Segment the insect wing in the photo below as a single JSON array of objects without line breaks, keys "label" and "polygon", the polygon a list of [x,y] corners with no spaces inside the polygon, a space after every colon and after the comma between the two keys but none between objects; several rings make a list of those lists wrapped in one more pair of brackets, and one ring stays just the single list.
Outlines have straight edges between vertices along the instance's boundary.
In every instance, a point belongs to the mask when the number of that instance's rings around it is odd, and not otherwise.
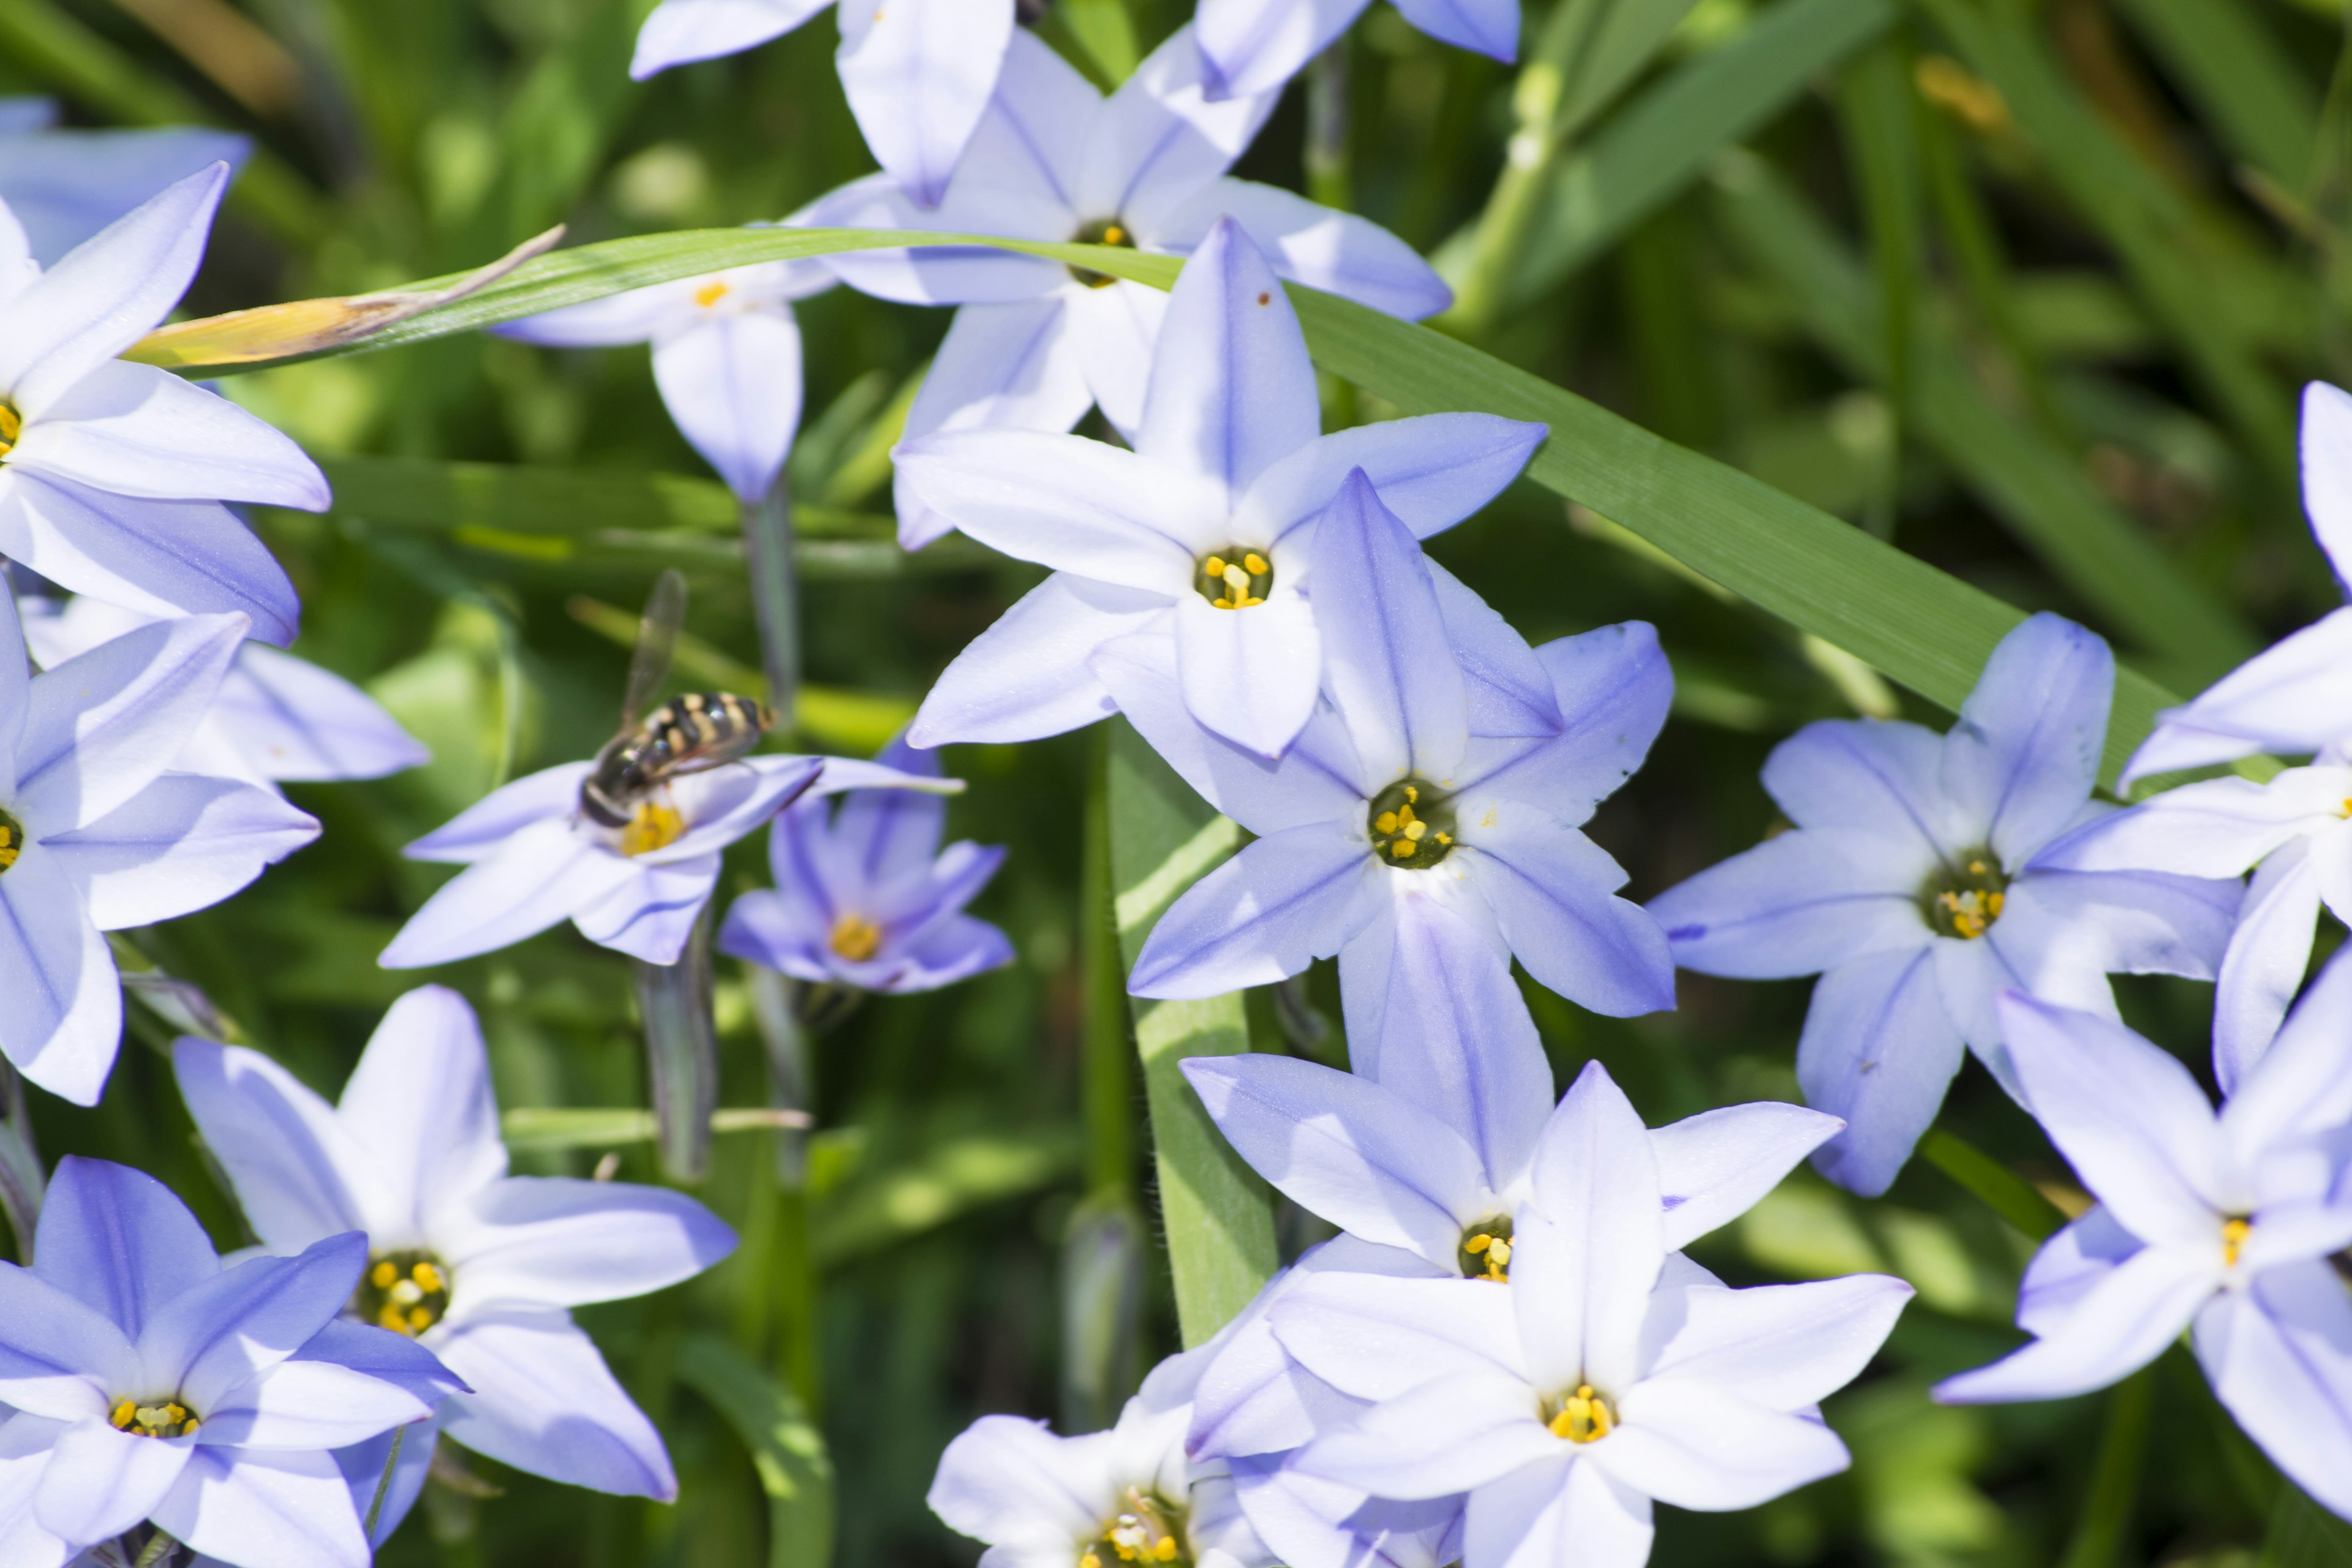
[{"label": "insect wing", "polygon": [[682,574],[675,568],[665,570],[656,582],[641,621],[622,713],[621,732],[624,736],[635,730],[646,702],[666,679],[686,608],[686,584]]}]

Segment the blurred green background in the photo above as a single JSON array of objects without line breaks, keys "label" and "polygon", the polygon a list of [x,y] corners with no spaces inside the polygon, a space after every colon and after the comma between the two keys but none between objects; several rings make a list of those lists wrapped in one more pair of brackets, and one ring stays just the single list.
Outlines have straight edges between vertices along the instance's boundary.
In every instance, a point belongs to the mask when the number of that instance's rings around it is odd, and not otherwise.
[{"label": "blurred green background", "polygon": [[[2351,165],[2340,7],[2317,0],[1534,0],[1516,69],[1439,47],[1380,5],[1289,93],[1238,172],[1352,206],[1436,257],[1465,299],[1441,327],[1843,518],[2026,609],[2056,608],[2110,636],[2127,662],[2185,692],[2337,600],[2295,502],[2294,395],[2304,379],[2352,374],[2344,307]],[[383,1555],[393,1564],[813,1563],[816,1439],[796,1427],[753,1458],[790,1388],[822,1430],[845,1568],[972,1562],[920,1500],[943,1443],[987,1410],[1086,1419],[1098,1403],[1065,1390],[1123,1320],[1065,1304],[1089,1217],[1139,1204],[1138,1349],[1144,1365],[1175,1345],[1134,1083],[1085,1078],[1090,999],[1082,807],[1097,738],[950,752],[952,832],[1013,850],[976,910],[1013,933],[1017,965],[940,994],[873,1000],[814,1045],[817,1122],[804,1193],[778,1190],[772,1132],[724,1134],[704,1196],[745,1234],[740,1253],[689,1288],[583,1315],[671,1443],[685,1491],[674,1509],[583,1495],[467,1458]],[[556,352],[462,337],[237,377],[226,390],[308,444],[337,482],[335,511],[257,519],[304,596],[303,655],[362,682],[436,751],[431,766],[380,784],[293,787],[327,833],[228,906],[128,939],[320,1089],[334,1093],[385,1003],[420,978],[378,970],[375,953],[444,875],[397,850],[509,777],[592,752],[615,721],[630,618],[659,569],[679,566],[694,591],[677,682],[749,689],[759,662],[732,504],[671,428],[639,350]],[[215,122],[257,140],[188,311],[377,289],[477,265],[559,221],[574,241],[775,217],[872,167],[834,79],[829,18],[748,54],[632,84],[625,68],[646,0],[0,0],[0,92],[55,95],[75,125]],[[1942,1410],[1921,1397],[1932,1378],[2000,1352],[2029,1239],[1924,1160],[1883,1201],[1864,1205],[1802,1173],[1697,1256],[1738,1282],[1887,1268],[1920,1290],[1876,1374],[1831,1402],[1855,1469],[1746,1515],[1662,1514],[1659,1563],[2112,1564],[2335,1561],[2177,1354],[2116,1393],[2049,1405]],[[1857,712],[1947,721],[1842,654],[1752,612],[1601,518],[1523,483],[1432,550],[1536,641],[1633,616],[1657,623],[1678,677],[1675,722],[1594,829],[1645,898],[1770,829],[1756,772],[1772,743],[1811,719]],[[798,744],[864,755],[893,731],[947,659],[1036,577],[956,538],[910,558],[892,543],[887,449],[947,316],[835,290],[803,304],[809,410],[789,476],[801,517],[807,679]],[[562,931],[441,974],[480,1008],[506,1107],[635,1107],[646,1093],[627,963]],[[1677,1014],[1612,1022],[1528,990],[1558,1068],[1602,1059],[1654,1122],[1746,1098],[1797,1098],[1790,1058],[1807,986],[1685,979]],[[230,1246],[246,1238],[193,1141],[160,1053],[132,1047],[97,1110],[36,1106],[43,1154],[102,1153],[164,1174]],[[1055,0],[1040,30],[1103,81],[1185,18],[1178,0]],[[1971,1064],[1943,1121],[2069,1206],[2082,1201],[2040,1134]],[[2125,981],[2126,1016],[2204,1072],[2205,987]],[[718,995],[728,1106],[767,1100],[751,991],[723,959]],[[1261,1044],[1339,1058],[1334,977],[1318,969],[1298,1007],[1256,1006]],[[522,1168],[586,1173],[605,1146],[520,1149]],[[730,1420],[727,1374],[749,1363],[777,1384]],[[763,837],[730,855],[727,895],[765,879]],[[1380,418],[1378,402],[1329,383],[1328,424]],[[621,1173],[656,1180],[650,1145],[628,1143]]]}]

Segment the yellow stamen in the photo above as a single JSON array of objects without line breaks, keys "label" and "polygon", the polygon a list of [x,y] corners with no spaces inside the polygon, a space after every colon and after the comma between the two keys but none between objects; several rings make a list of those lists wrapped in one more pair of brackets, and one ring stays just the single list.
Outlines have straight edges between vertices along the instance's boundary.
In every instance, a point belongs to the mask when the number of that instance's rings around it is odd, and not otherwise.
[{"label": "yellow stamen", "polygon": [[1556,1436],[1579,1444],[1595,1441],[1609,1435],[1614,1425],[1613,1415],[1606,1400],[1589,1384],[1580,1384],[1549,1423],[1548,1427]]},{"label": "yellow stamen", "polygon": [[1113,223],[1104,230],[1103,244],[1113,246],[1120,246],[1128,243],[1128,238],[1125,229],[1120,226]]},{"label": "yellow stamen", "polygon": [[1411,858],[1417,852],[1418,845],[1412,838],[1401,837],[1391,841],[1391,851],[1394,858],[1401,860]]},{"label": "yellow stamen", "polygon": [[2005,902],[2005,893],[1997,890],[1980,891],[1971,889],[1962,892],[1945,891],[1937,895],[1937,903],[1946,910],[1956,933],[1964,940],[1977,940],[2000,917]]},{"label": "yellow stamen", "polygon": [[116,1429],[127,1429],[136,1415],[136,1407],[133,1401],[123,1399],[115,1405],[110,1416],[110,1423]]},{"label": "yellow stamen", "polygon": [[1177,1545],[1173,1536],[1162,1536],[1152,1550],[1153,1558],[1161,1563],[1172,1562],[1177,1553]]},{"label": "yellow stamen", "polygon": [[1376,831],[1382,835],[1393,835],[1400,826],[1399,815],[1393,812],[1384,812],[1375,818],[1373,826]]},{"label": "yellow stamen", "polygon": [[430,1261],[419,1261],[412,1270],[412,1279],[426,1293],[446,1290],[446,1279],[442,1270]]},{"label": "yellow stamen", "polygon": [[1403,787],[1406,799],[1409,804],[1418,804],[1418,789],[1413,785],[1408,784]]},{"label": "yellow stamen", "polygon": [[17,411],[5,401],[0,401],[0,456],[9,452],[21,437],[23,422]]},{"label": "yellow stamen", "polygon": [[1428,834],[1428,824],[1416,820],[1406,824],[1403,828],[1404,837],[1417,843]]},{"label": "yellow stamen", "polygon": [[856,914],[844,914],[837,919],[829,939],[829,946],[837,956],[853,963],[863,963],[872,959],[881,944],[884,934],[877,924]]},{"label": "yellow stamen", "polygon": [[398,1279],[398,1271],[395,1265],[389,1260],[381,1260],[374,1265],[370,1275],[371,1282],[379,1289],[390,1290]]},{"label": "yellow stamen", "polygon": [[1203,564],[1203,570],[1206,575],[1214,580],[1224,580],[1227,571],[1227,564],[1220,555],[1212,554]]},{"label": "yellow stamen", "polygon": [[1268,563],[1255,551],[1245,554],[1244,564],[1250,574],[1255,575],[1264,574],[1270,570]]},{"label": "yellow stamen", "polygon": [[698,306],[707,309],[714,307],[730,292],[730,287],[726,281],[715,279],[705,284],[695,292],[694,299]]},{"label": "yellow stamen", "polygon": [[2236,1265],[2252,1228],[2249,1221],[2242,1218],[2230,1218],[2222,1226],[2222,1249],[2225,1267],[2232,1267]]},{"label": "yellow stamen", "polygon": [[1496,1238],[1489,1235],[1480,1234],[1472,1237],[1462,1244],[1464,1250],[1474,1255],[1484,1254],[1490,1247]]},{"label": "yellow stamen", "polygon": [[674,807],[661,801],[648,800],[638,805],[630,822],[622,831],[620,847],[624,855],[634,858],[666,847],[685,835],[686,825],[680,813]]},{"label": "yellow stamen", "polygon": [[1101,1560],[1098,1554],[1090,1550],[1081,1556],[1077,1568],[1101,1568]]}]

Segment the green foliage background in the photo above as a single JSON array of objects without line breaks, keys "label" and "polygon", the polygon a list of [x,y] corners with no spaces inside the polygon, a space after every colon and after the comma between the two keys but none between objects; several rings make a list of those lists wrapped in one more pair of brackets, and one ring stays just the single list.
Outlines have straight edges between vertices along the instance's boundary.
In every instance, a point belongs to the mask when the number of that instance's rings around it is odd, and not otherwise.
[{"label": "green foliage background", "polygon": [[[1433,550],[1537,641],[1630,616],[1656,622],[1677,672],[1675,722],[1594,830],[1646,897],[1771,828],[1755,773],[1773,742],[1814,717],[1901,713],[1939,725],[2017,612],[2054,607],[2114,638],[2127,665],[2111,762],[2153,711],[2337,600],[2295,503],[2294,393],[2304,379],[2348,377],[2344,17],[2316,0],[1533,0],[1517,70],[1441,47],[1379,5],[1283,105],[1239,171],[1366,213],[1437,258],[1464,296],[1438,335],[1302,300],[1333,426],[1434,407],[1492,407],[1554,424],[1531,477]],[[584,1496],[468,1458],[477,1487],[436,1485],[386,1563],[816,1565],[971,1562],[920,1503],[940,1447],[982,1411],[1091,1417],[1082,1375],[1121,1321],[1076,1287],[1107,1234],[1142,1239],[1138,1350],[1148,1365],[1224,1289],[1316,1236],[1162,1116],[1167,1165],[1154,1165],[1106,907],[1203,828],[1129,742],[1084,736],[952,753],[954,831],[1014,851],[979,910],[1015,937],[1018,965],[943,994],[872,1002],[817,1045],[818,1121],[803,1189],[777,1182],[772,1132],[726,1133],[704,1195],[743,1232],[743,1250],[691,1287],[585,1315],[621,1375],[667,1433],[685,1489],[675,1509]],[[303,655],[364,683],[436,751],[431,766],[383,783],[294,788],[326,836],[229,905],[129,939],[320,1089],[335,1091],[383,1005],[418,977],[379,971],[374,955],[443,875],[397,849],[510,776],[591,752],[612,728],[632,610],[661,567],[683,569],[695,595],[678,680],[751,689],[759,659],[733,505],[671,429],[638,350],[568,353],[423,330],[404,347],[256,372],[230,389],[319,454],[339,491],[333,513],[259,519],[304,596]],[[829,21],[741,57],[629,83],[638,0],[0,0],[0,91],[56,94],[80,124],[213,121],[258,138],[189,312],[373,289],[467,268],[561,220],[576,244],[775,217],[871,167],[833,77]],[[2036,1131],[1972,1065],[1928,1148],[1885,1201],[1862,1204],[1802,1173],[1699,1256],[1740,1282],[1891,1268],[1920,1291],[1875,1374],[1829,1404],[1855,1469],[1750,1514],[1662,1518],[1664,1564],[2352,1563],[2352,1536],[2284,1489],[2177,1352],[2113,1394],[2043,1406],[1943,1410],[1922,1397],[1934,1377],[1999,1354],[2030,1238],[2080,1196]],[[947,316],[835,291],[804,304],[810,412],[793,464],[806,630],[801,745],[862,755],[901,722],[940,667],[1036,577],[957,538],[908,558],[891,543],[887,448]],[[640,1107],[646,1078],[626,963],[563,931],[443,973],[480,1008],[508,1108]],[[1603,1021],[1528,989],[1558,1068],[1601,1058],[1654,1123],[1739,1099],[1798,1097],[1790,1064],[1806,988],[1685,979],[1677,1014]],[[97,1110],[34,1107],[41,1150],[125,1159],[170,1179],[228,1246],[246,1238],[193,1139],[159,1052],[132,1047]],[[1339,1050],[1333,977],[1318,971],[1305,999],[1263,996],[1139,1026],[1145,1047]],[[1055,0],[1044,35],[1105,82],[1184,18],[1178,0]],[[657,1179],[651,1147],[553,1120],[516,1142],[521,1168],[583,1173],[611,1147],[631,1179]],[[751,993],[721,962],[722,1105],[766,1103]],[[2126,981],[2126,1015],[2203,1070],[2204,987]],[[554,286],[541,265],[498,297],[509,316]],[[765,878],[758,843],[730,858],[729,892]],[[688,237],[668,271],[705,270],[710,239]],[[133,1010],[145,1046],[173,1032],[153,1007]]]}]

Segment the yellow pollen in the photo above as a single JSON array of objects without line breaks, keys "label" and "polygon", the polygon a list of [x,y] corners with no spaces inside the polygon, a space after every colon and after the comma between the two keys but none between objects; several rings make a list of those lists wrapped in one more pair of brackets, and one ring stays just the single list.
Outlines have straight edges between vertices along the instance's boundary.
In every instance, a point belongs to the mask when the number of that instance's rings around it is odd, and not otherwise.
[{"label": "yellow pollen", "polygon": [[659,801],[648,800],[638,805],[629,823],[622,831],[620,847],[624,855],[634,858],[666,847],[685,835],[686,826],[682,816],[674,806]]},{"label": "yellow pollen", "polygon": [[1394,858],[1401,860],[1412,858],[1417,852],[1418,845],[1413,838],[1400,837],[1391,842],[1391,851]]},{"label": "yellow pollen", "polygon": [[1454,841],[1451,835],[1444,832],[1439,832],[1436,836],[1436,841],[1441,845],[1451,847]]},{"label": "yellow pollen", "polygon": [[1393,835],[1400,826],[1400,817],[1396,812],[1384,812],[1375,818],[1374,825],[1375,830],[1383,835]]},{"label": "yellow pollen", "polygon": [[1204,574],[1213,579],[1223,580],[1227,573],[1227,564],[1221,556],[1213,554],[1206,561],[1203,565]]},{"label": "yellow pollen", "polygon": [[1247,572],[1253,575],[1262,574],[1271,570],[1268,564],[1257,552],[1252,552],[1244,557],[1244,564]]},{"label": "yellow pollen", "polygon": [[375,1264],[370,1274],[371,1282],[379,1289],[389,1290],[399,1278],[397,1267],[387,1259]]},{"label": "yellow pollen", "polygon": [[1079,1561],[1078,1568],[1101,1568],[1101,1559],[1097,1553],[1089,1551],[1083,1554]]},{"label": "yellow pollen", "polygon": [[136,1408],[134,1402],[125,1399],[119,1402],[112,1410],[110,1419],[112,1426],[118,1429],[127,1428],[135,1417]]},{"label": "yellow pollen", "polygon": [[26,836],[20,823],[4,810],[0,810],[0,872],[5,872],[17,861],[26,842]]},{"label": "yellow pollen", "polygon": [[2000,891],[1979,891],[1971,889],[1961,892],[1946,891],[1937,895],[1937,902],[1948,913],[1956,933],[1964,940],[1977,940],[2000,917],[2006,896]]},{"label": "yellow pollen", "polygon": [[1475,1255],[1482,1254],[1488,1250],[1495,1239],[1492,1236],[1483,1234],[1475,1236],[1463,1243],[1464,1250]]},{"label": "yellow pollen", "polygon": [[855,914],[844,914],[837,919],[829,939],[829,947],[838,956],[851,963],[863,963],[872,959],[881,944],[883,932],[875,922]]},{"label": "yellow pollen", "polygon": [[1613,1429],[1614,1420],[1607,1401],[1589,1384],[1580,1384],[1548,1424],[1549,1429],[1557,1436],[1574,1443],[1589,1443],[1605,1436]]},{"label": "yellow pollen", "polygon": [[2242,1218],[2231,1218],[2225,1222],[2222,1230],[2222,1249],[2225,1267],[2236,1265],[2252,1228],[2249,1221]]},{"label": "yellow pollen", "polygon": [[1407,784],[1404,788],[1404,794],[1408,804],[1418,804],[1418,791],[1416,786]]},{"label": "yellow pollen", "polygon": [[4,455],[12,449],[22,436],[23,420],[15,408],[4,401],[0,401],[0,455]]},{"label": "yellow pollen", "polygon": [[694,297],[696,303],[702,308],[709,309],[714,307],[730,292],[730,286],[723,280],[711,280],[696,290]]},{"label": "yellow pollen", "polygon": [[1119,246],[1127,243],[1127,233],[1120,225],[1113,224],[1106,228],[1103,235],[1103,243],[1111,246]]},{"label": "yellow pollen", "polygon": [[1416,843],[1427,835],[1428,827],[1427,823],[1416,820],[1405,825],[1403,830],[1405,837]]}]

